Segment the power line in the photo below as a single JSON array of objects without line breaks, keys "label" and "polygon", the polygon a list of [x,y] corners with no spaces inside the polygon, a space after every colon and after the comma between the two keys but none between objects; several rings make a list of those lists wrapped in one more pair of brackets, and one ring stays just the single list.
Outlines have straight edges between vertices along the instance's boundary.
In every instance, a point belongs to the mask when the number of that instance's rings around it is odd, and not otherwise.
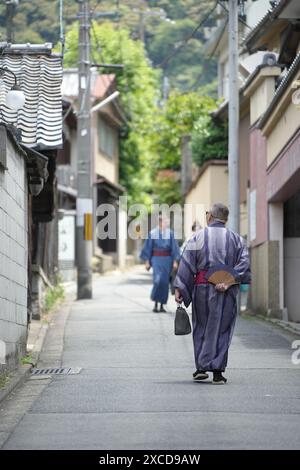
[{"label": "power line", "polygon": [[168,64],[169,62],[178,52],[180,50],[187,44],[189,40],[193,38],[198,30],[203,26],[210,16],[215,10],[218,4],[218,1],[216,1],[213,7],[208,13],[201,21],[193,30],[188,36],[183,39],[179,46],[175,47],[171,53],[159,64],[155,67],[159,67],[164,68],[164,66]]},{"label": "power line", "polygon": [[[97,50],[99,54],[101,60],[105,65],[105,60],[103,55],[102,52],[102,48],[98,39],[98,37],[96,33],[93,21],[91,21],[91,25],[92,33],[94,39],[96,43]],[[106,86],[109,86],[111,83],[108,77],[107,78],[107,74],[101,74],[104,80]],[[93,61],[96,65],[97,61],[94,54],[93,47],[91,47],[91,53]]]},{"label": "power line", "polygon": [[[209,55],[207,59],[210,61],[214,55],[221,41],[223,34],[222,32],[219,37],[217,42],[211,53]],[[201,73],[193,84],[190,88],[192,90],[196,88],[200,83],[201,79],[203,78],[204,74],[203,70],[202,69]],[[228,23],[228,16],[223,27],[223,32],[225,31]]]},{"label": "power line", "polygon": [[93,18],[93,16],[96,11],[100,5],[101,1],[97,0],[96,1],[96,2],[94,6],[91,10],[90,17]]},{"label": "power line", "polygon": [[[97,51],[99,54],[100,58],[103,63],[105,63],[104,56],[103,58],[102,52],[102,48],[98,39],[95,29],[93,21],[91,21],[92,33],[94,39],[96,43]],[[94,56],[93,48],[91,48],[91,49],[93,60],[96,64],[97,61]]]},{"label": "power line", "polygon": [[[154,68],[157,68],[165,64],[176,54],[178,50],[182,48],[196,33],[207,20],[211,14],[212,14],[216,7],[218,2],[217,1],[213,7],[203,19],[184,40],[180,47],[176,49],[160,64],[155,66]],[[117,20],[117,29],[119,37],[119,44],[121,57],[122,59],[122,44],[120,32],[120,0],[116,0]],[[105,62],[102,52],[102,48],[99,41],[93,22],[92,23],[92,34],[95,41],[102,62],[106,63]],[[202,72],[190,89],[196,87],[199,82],[204,74]],[[148,67],[145,65],[136,65],[135,68],[138,69],[142,69]],[[126,88],[128,89],[128,77],[124,74]],[[92,48],[92,55],[94,62],[96,62],[94,54]],[[211,54],[209,58],[210,60],[213,54]],[[105,77],[105,80],[108,80],[108,77]],[[121,64],[124,61],[121,59]]]},{"label": "power line", "polygon": [[[239,16],[238,17],[238,21],[248,28],[252,31],[253,28],[247,24],[248,23]],[[217,4],[223,8],[223,10],[227,13],[227,17],[229,14],[229,10],[225,7],[220,0],[218,0]]]},{"label": "power line", "polygon": [[[228,24],[229,16],[229,10],[222,4],[220,0],[218,0],[218,5],[220,5],[227,14],[226,22],[225,23],[223,27],[223,31],[225,31]],[[188,87],[192,90],[195,89],[199,84],[204,74],[203,70],[191,87]],[[213,50],[210,54],[208,58],[209,61],[213,56],[217,49],[220,43],[222,38],[222,34],[221,33],[216,44]],[[246,26],[251,30],[253,29],[243,20],[243,19],[239,17],[239,21]]]}]

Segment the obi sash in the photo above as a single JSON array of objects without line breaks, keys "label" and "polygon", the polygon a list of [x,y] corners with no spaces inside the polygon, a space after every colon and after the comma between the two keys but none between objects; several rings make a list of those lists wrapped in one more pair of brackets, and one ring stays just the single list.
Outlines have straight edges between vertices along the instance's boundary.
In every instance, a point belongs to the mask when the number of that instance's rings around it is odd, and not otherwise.
[{"label": "obi sash", "polygon": [[171,256],[171,251],[169,250],[153,250],[152,255],[153,256]]},{"label": "obi sash", "polygon": [[201,270],[196,274],[195,281],[195,285],[206,284],[208,284],[208,282],[205,276],[207,272],[207,270]]}]

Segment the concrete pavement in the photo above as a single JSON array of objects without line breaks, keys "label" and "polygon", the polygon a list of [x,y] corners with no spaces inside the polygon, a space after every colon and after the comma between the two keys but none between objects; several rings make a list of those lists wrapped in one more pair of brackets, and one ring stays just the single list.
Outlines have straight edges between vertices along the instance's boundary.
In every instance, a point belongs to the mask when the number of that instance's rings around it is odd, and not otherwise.
[{"label": "concrete pavement", "polygon": [[300,367],[291,363],[293,334],[281,332],[277,327],[250,319],[239,318],[229,357],[228,382],[225,386],[213,386],[211,382],[193,383],[191,377],[194,367],[191,335],[184,337],[174,337],[173,330],[175,305],[171,297],[168,313],[156,314],[151,311],[152,305],[149,300],[151,277],[140,268],[123,275],[112,275],[94,278],[94,300],[74,302],[63,316],[55,319],[46,339],[40,366],[58,366],[83,367],[79,375],[31,379],[5,403],[0,411],[0,445],[5,449],[300,449]]}]

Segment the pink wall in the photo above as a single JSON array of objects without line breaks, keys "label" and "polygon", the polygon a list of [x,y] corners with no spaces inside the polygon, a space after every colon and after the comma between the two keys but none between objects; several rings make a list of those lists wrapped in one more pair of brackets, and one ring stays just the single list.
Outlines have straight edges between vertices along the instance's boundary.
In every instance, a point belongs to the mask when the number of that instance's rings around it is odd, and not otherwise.
[{"label": "pink wall", "polygon": [[252,191],[256,189],[256,239],[251,243],[254,247],[268,240],[268,214],[267,191],[267,159],[266,140],[262,135],[260,130],[253,127],[250,131],[250,190]]}]

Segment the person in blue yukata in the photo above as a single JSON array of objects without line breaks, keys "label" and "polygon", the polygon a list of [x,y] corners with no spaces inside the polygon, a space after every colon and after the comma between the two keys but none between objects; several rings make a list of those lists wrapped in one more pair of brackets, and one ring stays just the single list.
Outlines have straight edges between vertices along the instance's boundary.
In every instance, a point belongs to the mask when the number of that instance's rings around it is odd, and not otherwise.
[{"label": "person in blue yukata", "polygon": [[145,262],[145,266],[148,271],[153,267],[153,286],[151,294],[151,300],[154,301],[153,312],[166,312],[164,306],[167,302],[169,293],[169,282],[172,269],[176,270],[178,267],[178,263],[180,256],[180,252],[178,243],[174,236],[174,232],[169,227],[169,220],[160,215],[159,218],[157,227],[150,231],[146,240],[140,256]]},{"label": "person in blue yukata", "polygon": [[[225,205],[217,203],[206,213],[207,227],[198,231],[187,243],[181,258],[174,284],[175,288],[175,300],[179,303],[183,302],[187,308],[192,302],[193,339],[196,370],[192,378],[197,381],[206,380],[209,376],[207,372],[213,372],[213,384],[225,384],[227,380],[223,375],[227,365],[228,351],[231,341],[237,315],[237,298],[240,284],[247,284],[251,282],[250,262],[245,240],[238,234],[226,228],[229,211]],[[208,270],[217,268],[221,266],[231,272],[237,284],[229,286],[225,282],[215,285],[209,283],[206,277]]]}]

